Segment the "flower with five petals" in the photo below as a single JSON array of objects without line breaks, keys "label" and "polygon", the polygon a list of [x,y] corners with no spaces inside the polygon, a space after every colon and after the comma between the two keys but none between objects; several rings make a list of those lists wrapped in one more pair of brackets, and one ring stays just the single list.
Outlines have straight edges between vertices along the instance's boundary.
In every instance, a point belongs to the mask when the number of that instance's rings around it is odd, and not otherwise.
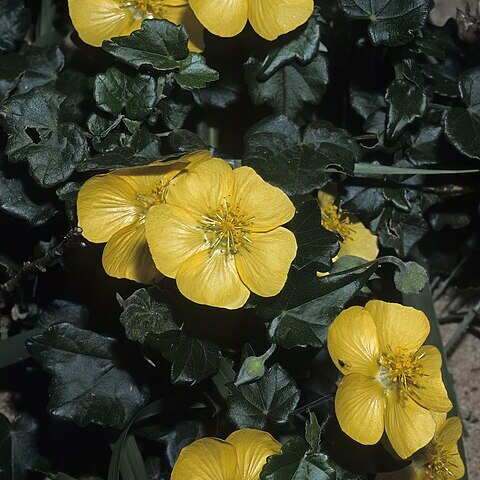
[{"label": "flower with five petals", "polygon": [[297,246],[294,233],[280,226],[291,220],[295,213],[295,208],[286,194],[279,189],[268,184],[249,167],[241,167],[234,170],[223,160],[214,158],[199,165],[186,175],[180,177],[169,194],[166,203],[153,206],[146,220],[146,234],[152,256],[159,271],[168,277],[176,279],[177,286],[183,295],[196,303],[230,309],[240,308],[246,303],[251,292],[264,297],[277,295],[285,284],[290,266],[296,254]]},{"label": "flower with five petals", "polygon": [[274,40],[279,36],[295,29],[306,22],[312,14],[314,6],[313,0],[190,0],[190,5],[197,17],[205,28],[214,34],[223,37],[231,37],[240,33],[248,21],[259,35],[268,40]]},{"label": "flower with five petals", "polygon": [[243,429],[234,432],[225,441],[215,438],[205,438],[197,440],[182,450],[172,472],[171,480],[259,480],[261,471],[268,457],[280,453],[281,446],[269,433],[258,430],[248,429]]},{"label": "flower with five petals", "polygon": [[177,160],[165,162],[155,162],[147,166],[124,168],[105,174],[95,176],[86,181],[80,190],[77,202],[79,225],[83,230],[84,237],[94,243],[107,243],[103,253],[103,266],[108,275],[118,278],[125,278],[142,283],[150,284],[161,278],[160,272],[156,269],[148,248],[145,233],[145,220],[152,206],[165,202],[168,194],[176,177],[187,169],[192,169],[198,164],[212,157],[205,151],[198,151]]},{"label": "flower with five petals", "polygon": [[86,43],[95,46],[101,46],[104,41],[116,37],[129,35],[134,31],[140,29],[143,20],[155,18],[167,20],[178,25],[183,24],[187,30],[190,40],[189,47],[192,52],[200,52],[204,49],[203,34],[203,29],[189,6],[188,0],[68,0],[69,11],[72,22],[81,39]]},{"label": "flower with five petals", "polygon": [[343,311],[334,321],[328,330],[328,349],[331,357],[337,367],[344,375],[336,393],[335,404],[336,415],[343,431],[359,443],[370,445],[377,443],[385,431],[394,450],[402,458],[407,458],[431,441],[435,432],[435,422],[432,412],[449,412],[452,406],[441,377],[441,355],[436,347],[423,344],[429,333],[429,321],[423,312],[403,305],[372,300],[364,307],[355,306]]}]

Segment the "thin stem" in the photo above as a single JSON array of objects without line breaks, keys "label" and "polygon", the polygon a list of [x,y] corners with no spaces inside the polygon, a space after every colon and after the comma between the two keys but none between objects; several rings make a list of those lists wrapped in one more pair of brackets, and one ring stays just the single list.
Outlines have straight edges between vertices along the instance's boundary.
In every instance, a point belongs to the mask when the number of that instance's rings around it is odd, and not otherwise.
[{"label": "thin stem", "polygon": [[296,415],[303,412],[310,410],[334,398],[335,395],[332,393],[330,393],[301,407],[294,410],[291,414],[292,415]]},{"label": "thin stem", "polygon": [[429,107],[433,109],[445,111],[451,110],[449,109],[452,107],[444,105],[435,103],[429,103]]}]

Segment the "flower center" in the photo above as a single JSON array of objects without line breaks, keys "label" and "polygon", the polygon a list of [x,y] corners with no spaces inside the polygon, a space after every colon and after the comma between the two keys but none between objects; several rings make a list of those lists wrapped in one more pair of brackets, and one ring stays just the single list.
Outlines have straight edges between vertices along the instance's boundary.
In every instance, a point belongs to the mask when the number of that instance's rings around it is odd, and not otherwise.
[{"label": "flower center", "polygon": [[140,221],[144,223],[147,212],[154,205],[165,203],[167,194],[168,193],[169,183],[161,180],[155,184],[151,190],[145,193],[139,193],[136,198],[137,200],[143,208],[143,210],[140,214]]},{"label": "flower center", "polygon": [[333,204],[321,209],[322,225],[323,227],[332,232],[339,234],[344,240],[348,238],[352,231],[352,223],[350,219],[346,213],[339,207]]},{"label": "flower center", "polygon": [[381,355],[379,359],[380,367],[379,379],[386,389],[395,388],[404,393],[408,393],[411,387],[417,385],[417,379],[423,375],[423,368],[420,361],[424,354],[419,356],[408,353],[399,348],[392,352]]},{"label": "flower center", "polygon": [[156,18],[163,17],[163,7],[159,3],[152,0],[130,0],[125,3],[125,7],[131,10],[134,14],[136,19],[152,18]]},{"label": "flower center", "polygon": [[200,222],[202,230],[206,233],[206,237],[211,250],[216,250],[228,255],[236,254],[241,246],[252,242],[249,238],[251,219],[240,213],[238,207],[230,204],[226,198],[224,198],[221,206],[208,215],[203,216]]},{"label": "flower center", "polygon": [[455,466],[453,459],[454,455],[446,449],[441,447],[433,442],[431,452],[427,452],[426,457],[427,455],[428,462],[425,466],[426,478],[438,480],[445,480],[454,478],[451,467]]}]

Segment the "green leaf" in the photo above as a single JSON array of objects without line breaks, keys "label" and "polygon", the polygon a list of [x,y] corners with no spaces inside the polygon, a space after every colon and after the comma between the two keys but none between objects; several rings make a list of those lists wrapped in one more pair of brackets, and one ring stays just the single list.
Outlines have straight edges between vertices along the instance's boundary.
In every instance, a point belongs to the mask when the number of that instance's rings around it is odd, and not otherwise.
[{"label": "green leaf", "polygon": [[53,299],[46,307],[42,309],[39,315],[39,325],[46,328],[57,323],[67,322],[79,328],[82,328],[86,326],[89,318],[89,309],[84,305],[61,299]]},{"label": "green leaf", "polygon": [[350,92],[350,102],[355,112],[356,112],[365,120],[377,111],[385,108],[386,104],[384,96],[377,92],[361,90],[358,86],[353,86]]},{"label": "green leaf", "polygon": [[176,25],[166,20],[148,19],[142,23],[141,29],[133,32],[130,36],[116,37],[103,43],[103,49],[118,59],[136,68],[147,66],[160,71],[173,71],[177,81],[183,88],[204,88],[207,83],[219,79],[218,73],[206,66],[204,58],[198,54],[190,54],[188,48],[188,36],[184,27]]},{"label": "green leaf", "polygon": [[46,49],[32,47],[24,52],[7,54],[2,56],[2,62],[0,62],[0,100],[4,100],[15,90],[16,93],[26,93],[35,87],[42,86],[56,79],[59,72],[63,69],[64,63],[64,56],[59,47],[53,47]]},{"label": "green leaf", "polygon": [[371,41],[376,46],[382,44],[389,46],[397,46],[405,44],[412,40],[415,32],[424,26],[429,10],[429,0],[424,0],[340,0],[340,8],[350,17],[357,20],[369,20],[370,22],[368,30]]},{"label": "green leaf", "polygon": [[397,139],[407,126],[412,123],[415,119],[420,118],[424,115],[427,105],[427,96],[423,91],[409,82],[404,80],[396,80],[387,88],[386,100],[389,105],[388,121],[387,126],[387,136],[392,140]]},{"label": "green leaf", "polygon": [[159,351],[166,360],[172,363],[171,378],[173,384],[185,384],[194,385],[218,372],[220,363],[221,353],[218,347],[211,343],[185,335],[181,330],[172,330],[161,334],[150,334],[147,338],[146,343],[155,350]]},{"label": "green leaf", "polygon": [[240,84],[236,80],[228,78],[222,75],[218,81],[206,88],[193,90],[192,94],[196,104],[201,107],[213,106],[214,107],[223,109],[236,102],[240,94],[241,89]]},{"label": "green leaf", "polygon": [[480,68],[476,68],[463,73],[460,77],[459,83],[460,93],[466,108],[453,108],[448,111],[444,120],[444,130],[448,140],[453,145],[463,154],[472,158],[480,159],[480,137],[478,133],[480,130]]},{"label": "green leaf", "polygon": [[288,35],[281,36],[278,40],[273,43],[273,47],[261,64],[258,73],[258,78],[264,81],[268,79],[282,67],[295,61],[301,65],[310,64],[319,51],[321,35],[320,28],[320,23],[312,16],[304,26]]},{"label": "green leaf", "polygon": [[324,186],[330,178],[327,172],[330,167],[338,167],[339,170],[349,173],[353,170],[352,156],[346,147],[326,142],[321,144],[317,147],[303,140],[300,128],[285,116],[268,117],[250,128],[245,138],[246,149],[244,156],[244,164],[252,167],[266,180],[282,189],[289,195],[297,195],[309,193]]},{"label": "green leaf", "polygon": [[178,328],[174,321],[172,312],[168,304],[163,301],[158,293],[155,289],[139,289],[123,302],[123,311],[120,317],[120,321],[124,326],[127,336],[130,340],[143,342],[149,333],[160,334],[169,331],[174,330]]},{"label": "green leaf", "polygon": [[314,452],[319,451],[320,447],[321,440],[322,434],[322,427],[319,425],[318,420],[314,412],[310,411],[309,414],[309,418],[306,423],[305,430],[305,438],[309,446],[309,451]]},{"label": "green leaf", "polygon": [[43,457],[39,454],[39,426],[36,420],[31,416],[24,414],[18,416],[11,425],[8,419],[0,413],[0,480],[27,480],[28,472],[37,469],[47,468],[47,463]]},{"label": "green leaf", "polygon": [[28,191],[21,179],[15,178],[6,178],[4,174],[0,169],[0,211],[19,219],[26,221],[31,226],[36,227],[44,224],[55,215],[56,210],[51,203],[42,203],[33,195]]},{"label": "green leaf", "polygon": [[148,476],[142,456],[134,436],[132,435],[128,435],[125,440],[120,461],[120,472],[123,480],[148,480]]},{"label": "green leaf", "polygon": [[4,103],[0,112],[1,119],[8,136],[6,152],[10,161],[15,162],[28,161],[30,173],[37,183],[45,188],[54,186],[68,179],[78,165],[83,159],[86,153],[87,144],[83,133],[77,125],[72,123],[61,123],[59,118],[60,106],[66,97],[58,92],[51,85],[36,88],[26,94],[13,97]]},{"label": "green leaf", "polygon": [[206,61],[204,57],[196,53],[192,53],[184,60],[182,60],[179,66],[180,70],[175,76],[175,79],[180,86],[186,89],[198,89],[205,88],[209,82],[215,81],[219,79],[219,73],[206,65]]},{"label": "green leaf", "polygon": [[189,152],[199,150],[208,150],[209,147],[205,141],[198,135],[188,130],[182,129],[171,131],[168,137],[168,142],[171,147],[174,151],[181,152]]},{"label": "green leaf", "polygon": [[325,346],[328,329],[331,323],[344,307],[346,303],[354,297],[367,282],[376,269],[376,263],[367,263],[359,267],[317,278],[315,265],[309,265],[301,269],[291,268],[286,285],[280,294],[273,298],[265,301],[257,306],[257,310],[260,316],[267,319],[273,319],[270,326],[270,334],[272,341],[286,348],[310,346],[321,349]]},{"label": "green leaf", "polygon": [[300,392],[286,371],[277,364],[269,368],[261,379],[253,383],[236,387],[231,385],[231,395],[227,398],[228,416],[237,428],[251,428],[264,429],[268,422],[276,424],[282,424],[287,422],[289,416],[295,408],[300,398]]},{"label": "green leaf", "polygon": [[154,78],[148,75],[129,76],[115,68],[110,68],[104,73],[100,74],[95,77],[94,88],[94,97],[98,108],[116,117],[124,111],[129,119],[143,119],[151,112],[157,100],[156,89],[156,82]]},{"label": "green leaf", "polygon": [[406,151],[407,157],[413,164],[418,166],[425,165],[434,164],[438,162],[439,154],[439,141],[443,128],[435,126],[429,125],[423,128],[412,137],[412,144]]},{"label": "green leaf", "polygon": [[290,222],[289,227],[295,235],[298,247],[297,255],[294,261],[294,265],[300,268],[312,262],[317,264],[317,268],[324,271],[329,271],[332,266],[332,259],[338,252],[340,246],[338,236],[323,227],[321,223],[321,217],[320,208],[317,200],[313,199],[304,202],[297,207],[294,219]]},{"label": "green leaf", "polygon": [[282,446],[282,454],[269,457],[265,466],[260,476],[261,480],[336,480],[335,471],[328,464],[328,457],[322,453],[307,453],[308,449],[308,445],[303,438],[295,437]]},{"label": "green leaf", "polygon": [[244,66],[246,80],[252,100],[255,105],[261,105],[266,104],[272,108],[276,114],[284,114],[290,118],[295,118],[306,104],[318,105],[323,98],[329,78],[326,58],[320,53],[309,63],[304,65],[296,62],[284,65],[266,80],[261,80],[261,64],[252,57]]},{"label": "green leaf", "polygon": [[[53,376],[49,390],[49,411],[53,416],[63,420],[73,421],[81,427],[91,423],[108,426],[118,429],[123,428],[148,400],[148,391],[144,386],[138,385],[130,372],[124,369],[124,359],[118,351],[119,344],[116,340],[85,330],[79,329],[68,323],[61,323],[50,326],[44,333],[34,336],[27,341],[27,348],[34,359],[38,361],[46,372]],[[135,357],[132,352],[125,352],[130,358],[130,366]]]},{"label": "green leaf", "polygon": [[30,12],[25,7],[23,0],[0,0],[0,53],[14,50],[19,42],[23,40],[27,31],[30,21]]}]

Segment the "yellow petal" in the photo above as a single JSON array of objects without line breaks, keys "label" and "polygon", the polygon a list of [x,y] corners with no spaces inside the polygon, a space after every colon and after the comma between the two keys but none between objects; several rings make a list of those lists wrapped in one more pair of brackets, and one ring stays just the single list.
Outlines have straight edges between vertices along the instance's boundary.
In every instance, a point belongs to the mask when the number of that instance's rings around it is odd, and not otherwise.
[{"label": "yellow petal", "polygon": [[446,420],[441,426],[436,435],[435,441],[439,444],[446,447],[456,447],[457,443],[462,435],[462,423],[459,417],[454,416]]},{"label": "yellow petal", "polygon": [[265,297],[270,297],[278,294],[282,289],[285,284],[291,264],[296,255],[297,246],[294,234],[290,231],[282,227],[280,227],[266,233],[253,233],[249,237],[251,243],[246,243],[239,247],[238,251],[235,255],[235,262],[241,279],[250,290],[258,295]]},{"label": "yellow petal", "polygon": [[182,450],[172,472],[171,480],[229,480],[233,479],[236,471],[236,457],[235,448],[227,442],[213,438],[204,438],[194,442]]},{"label": "yellow petal", "polygon": [[434,419],[436,426],[436,436],[440,430],[443,426],[443,425],[446,421],[447,417],[447,413],[445,412],[439,412],[431,411],[432,415]]},{"label": "yellow petal", "polygon": [[375,376],[379,370],[378,359],[380,355],[378,338],[375,324],[369,312],[364,308],[355,306],[343,311],[333,322],[329,328],[327,340],[328,350],[332,360],[340,371],[346,375],[350,373],[361,373],[368,376]]},{"label": "yellow petal", "polygon": [[126,227],[113,236],[108,242],[104,250],[102,260],[104,268],[107,274],[116,278],[126,278],[140,283],[149,284],[156,283],[161,277],[161,273],[156,269],[149,250],[145,235],[145,226],[137,222],[136,224]]},{"label": "yellow petal", "polygon": [[279,36],[295,29],[306,22],[313,13],[314,4],[313,0],[251,0],[248,12],[248,18],[254,29],[259,35],[268,40],[274,40]]},{"label": "yellow petal", "polygon": [[140,27],[142,21],[136,18],[128,8],[124,8],[124,1],[120,0],[69,0],[69,10],[73,25],[82,40],[86,43],[95,46],[101,46],[104,40],[108,40],[113,37],[127,35]]},{"label": "yellow petal", "polygon": [[449,453],[448,460],[449,460],[448,469],[451,475],[447,478],[450,478],[454,480],[458,480],[463,478],[465,474],[465,467],[462,459],[457,448],[456,447],[448,452]]},{"label": "yellow petal", "polygon": [[349,225],[349,235],[341,242],[338,257],[348,255],[358,257],[370,261],[374,261],[377,257],[379,252],[377,235],[375,235],[359,221],[355,221]]},{"label": "yellow petal", "polygon": [[174,205],[160,204],[151,207],[147,215],[146,222],[146,236],[153,259],[159,271],[163,273],[166,277],[174,278],[177,274],[180,265],[195,254],[208,247],[205,242],[203,233],[198,227],[194,220],[184,210]]},{"label": "yellow petal", "polygon": [[323,209],[334,204],[335,202],[335,196],[327,191],[323,190],[319,190],[317,196],[320,208]]},{"label": "yellow petal", "polygon": [[204,216],[213,214],[216,209],[230,200],[234,184],[234,178],[232,170],[228,163],[218,158],[214,158],[203,162],[196,166],[193,170],[181,175],[175,182],[174,188],[170,189],[167,199],[167,203],[176,205],[182,208],[194,218],[200,221]]},{"label": "yellow petal", "polygon": [[430,330],[430,325],[427,317],[422,311],[395,303],[391,303],[375,300],[368,302],[365,308],[371,313],[376,324],[380,345],[382,351],[394,350],[398,348],[405,350],[405,352],[415,352],[421,347],[428,335]]},{"label": "yellow petal", "polygon": [[251,429],[243,429],[234,432],[225,440],[235,447],[237,458],[237,472],[234,480],[259,480],[260,473],[268,457],[272,455],[279,454],[281,450],[281,445],[268,433],[263,431]]},{"label": "yellow petal", "polygon": [[246,24],[248,15],[248,6],[249,0],[190,0],[190,5],[196,16],[204,27],[212,33],[222,37],[231,37],[240,33],[244,28]]},{"label": "yellow petal", "polygon": [[212,253],[208,250],[198,253],[184,262],[179,269],[176,278],[178,288],[184,296],[197,303],[221,308],[234,309],[242,307],[248,299],[250,293],[241,280],[236,268],[234,259],[232,255],[226,255],[217,250]]},{"label": "yellow petal", "polygon": [[94,176],[86,182],[80,190],[77,202],[79,225],[83,230],[83,235],[92,242],[99,243],[106,242],[116,233],[125,227],[138,221],[141,208],[137,201],[137,193],[131,185],[120,177],[110,174]]},{"label": "yellow petal", "polygon": [[402,458],[407,458],[431,441],[435,432],[435,422],[430,412],[422,407],[408,396],[395,390],[390,390],[387,399],[387,404],[385,420],[386,433],[391,444],[396,453]]},{"label": "yellow petal", "polygon": [[251,223],[250,230],[258,232],[266,232],[286,223],[292,219],[295,214],[295,208],[293,204],[286,194],[278,188],[270,185],[266,182],[250,167],[241,167],[234,170],[235,186],[232,203],[238,206],[239,210],[248,217],[252,218]]},{"label": "yellow petal", "polygon": [[380,473],[376,475],[375,480],[417,480],[418,476],[417,475],[417,471],[414,466],[411,464],[406,467],[400,470],[392,472]]},{"label": "yellow petal", "polygon": [[415,379],[415,383],[410,390],[410,394],[415,401],[428,410],[439,412],[447,412],[451,410],[453,406],[448,397],[448,395],[442,379],[441,371],[442,359],[439,350],[433,346],[427,345],[420,348],[417,353],[422,369],[422,374]]},{"label": "yellow petal", "polygon": [[364,445],[372,445],[377,443],[382,436],[384,430],[385,402],[385,397],[384,390],[380,383],[376,380],[357,373],[353,373],[343,378],[338,388],[335,399],[335,412],[341,428],[346,434],[356,441]]},{"label": "yellow petal", "polygon": [[189,38],[189,50],[193,52],[203,52],[205,45],[203,35],[203,28],[191,9],[188,4],[188,0],[167,0],[162,3],[163,18],[177,25],[183,24],[187,31]]}]

